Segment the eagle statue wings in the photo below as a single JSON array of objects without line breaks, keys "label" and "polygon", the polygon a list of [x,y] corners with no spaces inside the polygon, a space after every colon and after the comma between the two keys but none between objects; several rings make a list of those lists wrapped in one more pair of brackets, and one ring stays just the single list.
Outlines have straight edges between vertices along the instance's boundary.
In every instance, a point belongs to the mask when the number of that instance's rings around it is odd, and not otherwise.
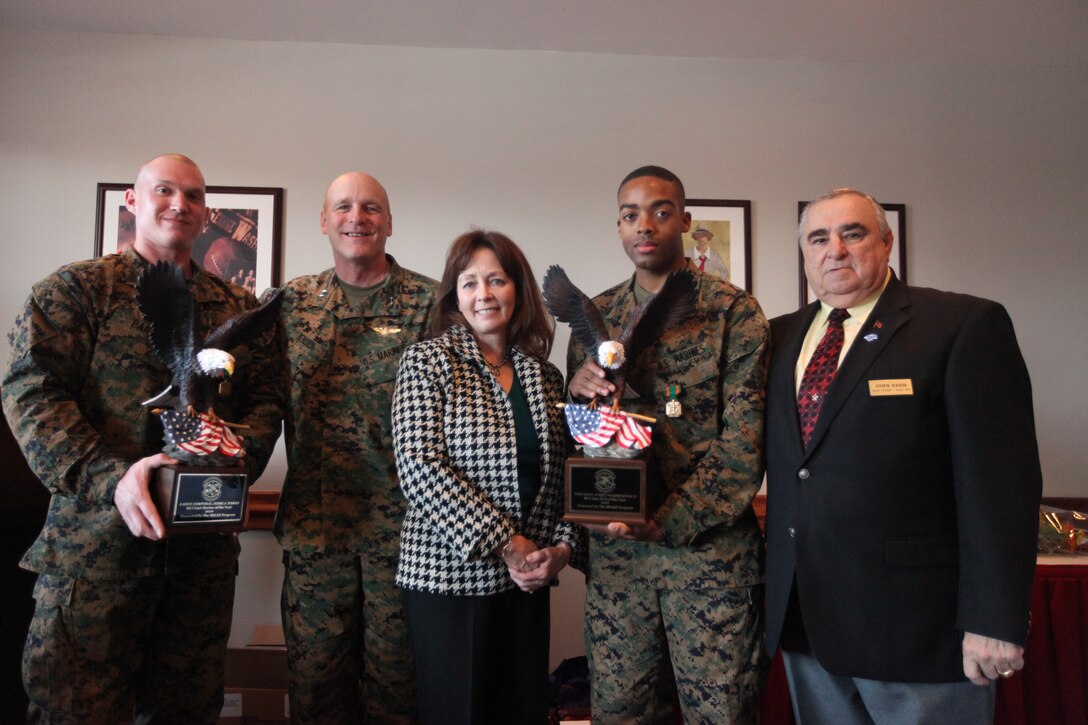
[{"label": "eagle statue wings", "polygon": [[610,332],[600,311],[589,297],[575,287],[561,267],[554,265],[549,267],[544,277],[542,290],[547,308],[556,319],[569,324],[573,335],[594,357],[595,362],[604,369],[616,388],[612,404],[613,411],[617,411],[625,390],[626,372],[642,351],[658,340],[667,329],[683,321],[694,308],[696,291],[694,274],[689,270],[681,269],[670,274],[660,291],[635,307],[625,328],[615,338]]}]

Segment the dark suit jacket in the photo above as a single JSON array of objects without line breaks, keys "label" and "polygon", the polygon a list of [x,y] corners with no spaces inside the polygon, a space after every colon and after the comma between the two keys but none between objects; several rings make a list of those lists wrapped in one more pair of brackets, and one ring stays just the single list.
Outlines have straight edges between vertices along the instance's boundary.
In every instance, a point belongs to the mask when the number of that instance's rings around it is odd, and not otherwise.
[{"label": "dark suit jacket", "polygon": [[[830,387],[807,453],[803,450],[795,401],[794,369],[805,334],[818,309],[819,302],[772,321],[773,352],[767,399],[767,649],[773,653],[778,646],[794,582],[809,642],[820,663],[832,674],[902,682],[962,681],[961,637],[967,631],[1021,644],[1026,641],[1041,483],[1029,379],[1007,312],[997,303],[969,296],[905,286],[893,276],[852,346]],[[913,395],[873,396],[871,381],[910,380]]]}]

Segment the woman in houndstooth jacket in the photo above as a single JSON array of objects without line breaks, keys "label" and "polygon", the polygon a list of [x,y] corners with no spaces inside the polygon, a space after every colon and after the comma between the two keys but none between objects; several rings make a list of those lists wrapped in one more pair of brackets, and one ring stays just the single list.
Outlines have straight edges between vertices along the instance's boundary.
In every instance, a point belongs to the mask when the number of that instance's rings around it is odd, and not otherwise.
[{"label": "woman in houndstooth jacket", "polygon": [[473,230],[456,239],[450,248],[430,329],[431,339],[410,346],[402,357],[393,404],[394,449],[401,485],[409,504],[402,530],[397,584],[403,589],[407,622],[416,661],[422,723],[546,723],[550,585],[564,566],[585,556],[579,529],[561,520],[563,464],[567,453],[566,427],[556,404],[563,399],[563,376],[548,361],[554,326],[544,307],[538,285],[521,250],[500,233]]}]

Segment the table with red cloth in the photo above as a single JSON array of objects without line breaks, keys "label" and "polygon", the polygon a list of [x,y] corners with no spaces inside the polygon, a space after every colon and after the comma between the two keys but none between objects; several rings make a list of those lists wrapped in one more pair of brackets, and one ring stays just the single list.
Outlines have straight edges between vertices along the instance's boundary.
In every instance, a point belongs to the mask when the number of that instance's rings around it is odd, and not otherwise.
[{"label": "table with red cloth", "polygon": [[[1041,556],[1038,560],[1031,601],[1031,625],[1024,669],[1012,677],[999,681],[994,725],[1031,725],[1046,723],[1079,725],[1088,722],[1088,556]],[[786,725],[794,722],[785,673],[780,653],[775,658],[761,701],[760,714],[762,725]]]}]

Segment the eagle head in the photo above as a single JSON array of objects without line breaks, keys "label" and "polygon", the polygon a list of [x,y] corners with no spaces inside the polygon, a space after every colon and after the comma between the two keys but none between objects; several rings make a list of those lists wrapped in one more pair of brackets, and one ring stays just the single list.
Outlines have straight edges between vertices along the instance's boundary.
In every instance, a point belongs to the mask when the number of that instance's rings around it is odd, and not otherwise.
[{"label": "eagle head", "polygon": [[597,363],[602,367],[609,370],[615,370],[621,367],[625,362],[625,354],[623,346],[618,341],[606,341],[599,346],[597,352]]},{"label": "eagle head", "polygon": [[209,348],[198,351],[197,358],[200,370],[203,374],[214,377],[229,377],[233,374],[234,368],[234,358],[228,353],[222,350],[214,348]]}]

